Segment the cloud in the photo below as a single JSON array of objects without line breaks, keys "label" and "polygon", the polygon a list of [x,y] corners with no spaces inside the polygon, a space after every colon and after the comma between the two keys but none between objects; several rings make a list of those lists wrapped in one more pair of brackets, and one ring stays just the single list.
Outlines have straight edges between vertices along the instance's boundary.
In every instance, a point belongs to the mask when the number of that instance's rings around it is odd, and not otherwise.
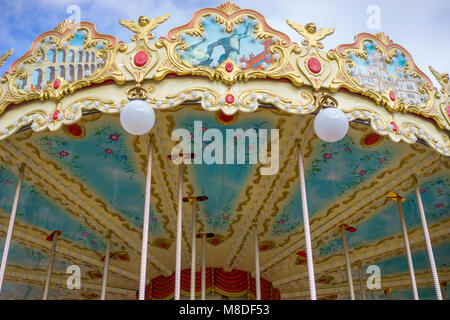
[{"label": "cloud", "polygon": [[[351,43],[355,34],[362,32],[384,32],[410,52],[419,68],[423,71],[437,84],[428,69],[428,63],[441,73],[450,71],[450,62],[446,53],[450,51],[450,43],[448,39],[450,2],[446,0],[437,0],[432,3],[419,0],[400,1],[376,0],[342,1],[326,0],[310,1],[274,0],[241,0],[236,2],[240,7],[253,9],[263,14],[271,26],[287,34],[295,41],[300,42],[301,37],[286,24],[286,18],[300,23],[315,22],[318,27],[335,27],[335,33],[323,41],[326,49],[332,49],[343,43]],[[15,0],[17,1],[0,0],[0,27],[2,31],[2,40],[0,44],[0,54],[13,47],[16,51],[4,67],[0,68],[2,73],[8,69],[10,64],[26,52],[34,39],[44,32],[52,29],[62,20],[71,16],[66,9],[71,5],[80,6],[81,20],[94,22],[100,32],[114,35],[119,39],[128,42],[132,33],[119,24],[119,19],[136,19],[143,14],[152,17],[170,13],[171,18],[158,28],[155,33],[157,37],[165,35],[170,29],[188,22],[195,11],[205,7],[215,7],[223,1],[189,0],[180,1],[168,0],[151,1],[133,0],[119,1],[101,0]],[[366,23],[369,16],[366,11],[371,4],[380,7],[381,30],[369,30]]]}]

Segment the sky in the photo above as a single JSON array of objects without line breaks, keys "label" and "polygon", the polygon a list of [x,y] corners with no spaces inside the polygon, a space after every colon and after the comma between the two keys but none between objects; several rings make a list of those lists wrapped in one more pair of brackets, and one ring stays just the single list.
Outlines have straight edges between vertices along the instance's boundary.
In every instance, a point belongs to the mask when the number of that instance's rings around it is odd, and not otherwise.
[{"label": "sky", "polygon": [[[241,7],[255,10],[264,15],[269,25],[289,35],[292,40],[300,43],[303,38],[286,24],[287,19],[303,24],[314,21],[318,27],[335,27],[335,33],[324,40],[325,50],[334,49],[340,44],[352,43],[356,34],[363,32],[375,33],[384,32],[395,42],[401,45],[410,52],[415,62],[432,80],[437,85],[436,81],[428,69],[429,64],[441,73],[450,73],[450,43],[449,39],[450,29],[450,0],[444,0],[257,0],[238,0],[232,1]],[[14,47],[14,53],[0,70],[1,74],[8,69],[11,64],[28,50],[33,40],[46,31],[51,30],[63,19],[73,19],[73,14],[80,13],[81,21],[89,21],[95,23],[100,33],[111,34],[126,42],[130,42],[131,32],[119,24],[119,19],[136,20],[142,15],[153,17],[169,13],[171,17],[154,31],[156,37],[164,36],[170,29],[187,23],[195,11],[207,7],[216,7],[225,1],[207,0],[47,0],[0,0],[0,55]],[[379,29],[367,23],[377,14],[370,10],[374,5],[379,12]]]}]

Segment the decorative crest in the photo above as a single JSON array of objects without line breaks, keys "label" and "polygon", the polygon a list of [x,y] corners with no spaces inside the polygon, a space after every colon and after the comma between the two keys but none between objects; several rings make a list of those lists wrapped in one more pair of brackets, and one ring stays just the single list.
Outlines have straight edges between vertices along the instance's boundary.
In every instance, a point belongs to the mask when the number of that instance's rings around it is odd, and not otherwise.
[{"label": "decorative crest", "polygon": [[319,41],[334,33],[334,28],[322,28],[317,30],[315,23],[309,23],[304,26],[300,24],[294,22],[287,19],[286,22],[298,33],[306,39],[302,41],[302,44],[308,47],[316,47],[322,49],[324,45]]},{"label": "decorative crest", "polygon": [[221,10],[227,14],[229,15],[241,9],[239,6],[229,1],[227,1],[227,2],[220,5],[217,8]]},{"label": "decorative crest", "polygon": [[137,41],[142,40],[153,39],[154,35],[151,31],[158,27],[162,23],[168,19],[170,15],[168,14],[162,16],[154,18],[150,20],[147,16],[140,16],[137,22],[130,20],[121,20],[119,21],[121,25],[127,28],[136,34],[131,37],[131,41]]}]

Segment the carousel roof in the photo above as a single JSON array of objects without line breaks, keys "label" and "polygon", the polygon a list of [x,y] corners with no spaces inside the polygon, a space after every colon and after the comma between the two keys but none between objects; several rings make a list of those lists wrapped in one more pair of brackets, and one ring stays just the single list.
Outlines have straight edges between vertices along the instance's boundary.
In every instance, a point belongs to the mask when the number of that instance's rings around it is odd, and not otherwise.
[{"label": "carousel roof", "polygon": [[[308,299],[308,285],[297,157],[298,142],[303,146],[306,184],[318,297],[340,299],[348,296],[341,233],[342,227],[346,228],[351,261],[357,279],[357,266],[379,265],[381,272],[381,289],[370,291],[372,299],[384,299],[384,289],[392,288],[392,298],[412,299],[397,203],[387,197],[388,192],[396,192],[406,198],[403,203],[420,298],[435,298],[415,195],[415,182],[419,183],[440,280],[445,283],[450,275],[449,140],[450,117],[448,76],[432,70],[441,85],[439,90],[416,65],[407,51],[383,34],[358,34],[352,42],[325,53],[321,41],[335,30],[287,21],[303,38],[293,39],[269,26],[259,13],[227,3],[215,8],[198,10],[189,22],[168,32],[167,36],[154,40],[152,32],[167,16],[119,22],[135,33],[131,43],[123,43],[112,36],[99,33],[91,23],[65,21],[36,39],[27,53],[13,64],[0,83],[0,185],[0,238],[3,246],[14,196],[20,164],[25,164],[25,174],[1,298],[41,298],[52,242],[46,238],[55,231],[60,231],[49,298],[60,299],[98,298],[100,292],[107,233],[112,233],[112,249],[107,294],[109,299],[135,299],[139,277],[148,140],[151,135],[154,149],[152,176],[149,263],[147,279],[171,275],[175,269],[175,248],[178,166],[167,158],[176,142],[171,140],[172,131],[183,127],[202,149],[212,142],[194,139],[210,129],[226,130],[240,128],[244,130],[279,129],[279,169],[272,175],[261,175],[262,164],[192,164],[184,166],[184,196],[208,196],[207,201],[197,202],[198,233],[213,233],[207,240],[207,267],[254,271],[252,225],[258,225],[261,275],[280,291],[281,299]],[[145,90],[156,114],[155,126],[148,135],[134,136],[126,133],[120,124],[119,114],[137,83]],[[339,107],[351,122],[346,138],[334,143],[325,143],[318,138],[313,129],[314,116],[321,106]],[[192,202],[183,204],[182,269],[190,269]],[[68,290],[66,268],[71,265],[79,265],[82,273],[81,290]],[[237,134],[233,138],[237,144],[244,136]],[[257,147],[251,143],[245,146],[249,152]],[[195,121],[202,121],[196,131]]]}]

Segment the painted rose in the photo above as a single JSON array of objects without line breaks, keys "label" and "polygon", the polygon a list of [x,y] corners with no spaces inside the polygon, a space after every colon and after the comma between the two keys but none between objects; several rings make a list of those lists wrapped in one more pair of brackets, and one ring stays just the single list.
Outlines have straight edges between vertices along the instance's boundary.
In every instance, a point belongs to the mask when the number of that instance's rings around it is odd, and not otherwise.
[{"label": "painted rose", "polygon": [[11,184],[13,181],[9,179],[8,179],[5,181],[9,184]]},{"label": "painted rose", "polygon": [[419,193],[425,193],[426,191],[426,189],[425,188],[421,188],[419,191],[421,192]]},{"label": "painted rose", "polygon": [[109,137],[109,139],[113,141],[117,141],[119,139],[120,135],[116,134],[111,134]]},{"label": "painted rose", "polygon": [[222,216],[222,217],[224,221],[228,221],[229,217],[227,216]]},{"label": "painted rose", "polygon": [[57,153],[64,158],[65,157],[69,155],[70,154],[63,150]]},{"label": "painted rose", "polygon": [[442,203],[440,203],[435,206],[438,208],[440,208],[444,207],[444,204]]},{"label": "painted rose", "polygon": [[109,155],[110,154],[111,154],[114,152],[110,149],[105,149],[104,152]]},{"label": "painted rose", "polygon": [[284,224],[284,219],[283,221],[282,219],[278,221],[278,224]]},{"label": "painted rose", "polygon": [[380,158],[378,159],[379,163],[384,163],[382,162],[386,161],[386,158]]},{"label": "painted rose", "polygon": [[363,170],[363,169],[359,171],[359,175],[362,176],[366,174],[366,170]]},{"label": "painted rose", "polygon": [[436,192],[439,194],[443,193],[443,191],[444,190],[440,189]]},{"label": "painted rose", "polygon": [[350,152],[351,150],[351,148],[347,147],[345,149],[346,152]]},{"label": "painted rose", "polygon": [[332,158],[332,154],[328,153],[324,153],[323,156],[323,158],[327,160],[331,158]]},{"label": "painted rose", "polygon": [[47,142],[48,147],[49,146],[52,146],[54,144],[51,142]]},{"label": "painted rose", "polygon": [[82,232],[82,235],[86,237],[90,236],[89,235],[89,233],[87,232]]}]

